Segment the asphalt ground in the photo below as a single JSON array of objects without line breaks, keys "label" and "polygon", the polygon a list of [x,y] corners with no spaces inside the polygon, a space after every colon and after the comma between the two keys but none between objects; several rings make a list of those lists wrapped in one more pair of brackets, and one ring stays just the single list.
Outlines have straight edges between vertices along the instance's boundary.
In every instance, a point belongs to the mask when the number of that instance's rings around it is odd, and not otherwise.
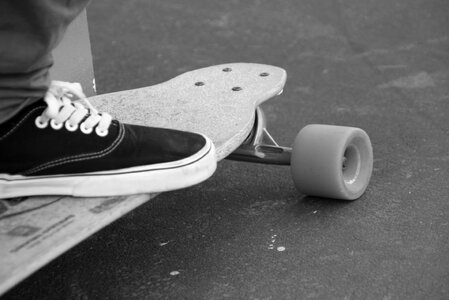
[{"label": "asphalt ground", "polygon": [[289,78],[283,95],[264,106],[271,132],[280,144],[290,145],[299,129],[310,123],[347,125],[364,128],[371,137],[375,156],[373,177],[365,195],[357,201],[348,202],[306,197],[295,190],[288,168],[227,161],[222,162],[213,178],[198,186],[161,195],[117,221],[58,258],[7,293],[4,299],[348,299],[449,299],[449,4],[444,0],[279,0],[247,0],[243,1],[195,0],[114,1],[96,0],[90,6],[88,12],[98,92],[103,93],[156,84],[188,70],[228,62],[256,62],[276,65],[287,69]]}]

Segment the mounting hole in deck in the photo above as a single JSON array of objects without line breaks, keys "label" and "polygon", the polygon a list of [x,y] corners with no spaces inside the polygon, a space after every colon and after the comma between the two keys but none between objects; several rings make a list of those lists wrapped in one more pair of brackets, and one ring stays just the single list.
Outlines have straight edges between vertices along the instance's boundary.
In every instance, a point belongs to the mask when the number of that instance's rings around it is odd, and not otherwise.
[{"label": "mounting hole in deck", "polygon": [[225,68],[221,71],[226,72],[231,72],[232,70],[232,69],[228,67],[226,68]]},{"label": "mounting hole in deck", "polygon": [[206,84],[203,82],[197,82],[196,81],[195,86],[203,86]]},{"label": "mounting hole in deck", "polygon": [[243,89],[240,87],[233,87],[232,90],[235,91],[240,91]]},{"label": "mounting hole in deck", "polygon": [[270,74],[266,72],[262,72],[264,73],[259,74],[259,76],[264,77],[266,77],[270,75]]}]

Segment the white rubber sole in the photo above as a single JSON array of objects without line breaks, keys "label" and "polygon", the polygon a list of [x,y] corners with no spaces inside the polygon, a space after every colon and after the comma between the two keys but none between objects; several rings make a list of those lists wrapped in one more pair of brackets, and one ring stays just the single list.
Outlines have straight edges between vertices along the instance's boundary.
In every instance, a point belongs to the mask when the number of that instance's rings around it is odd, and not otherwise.
[{"label": "white rubber sole", "polygon": [[28,176],[0,174],[0,198],[8,198],[41,195],[67,195],[81,197],[118,196],[134,194],[157,193],[180,189],[195,185],[207,179],[215,172],[217,163],[215,153],[215,148],[212,142],[206,137],[206,143],[202,150],[185,159],[168,163],[156,164],[102,172],[48,176]]}]

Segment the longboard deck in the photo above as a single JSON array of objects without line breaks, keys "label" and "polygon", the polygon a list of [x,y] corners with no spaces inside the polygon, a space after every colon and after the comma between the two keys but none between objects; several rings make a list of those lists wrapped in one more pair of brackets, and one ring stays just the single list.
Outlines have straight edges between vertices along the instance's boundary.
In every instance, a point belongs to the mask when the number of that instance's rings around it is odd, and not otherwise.
[{"label": "longboard deck", "polygon": [[[214,66],[185,73],[164,83],[149,87],[96,96],[89,99],[100,111],[106,111],[124,122],[150,126],[171,128],[204,133],[214,142],[217,152],[217,160],[221,160],[235,150],[245,139],[253,127],[256,107],[281,92],[286,81],[286,72],[281,68],[265,65],[240,63]],[[154,198],[157,194],[122,196],[120,197],[86,198],[77,198],[66,196],[29,197],[20,199],[0,200],[0,295],[38,269],[94,233],[150,199]]]},{"label": "longboard deck", "polygon": [[203,133],[213,141],[217,151],[217,160],[221,160],[235,150],[245,139],[253,126],[256,107],[263,102],[279,94],[282,90],[286,81],[286,72],[281,68],[261,64],[236,63],[213,66],[191,71],[183,74],[159,85],[138,89],[97,96],[90,98],[91,103],[101,111],[109,112],[118,119],[124,122],[149,126],[170,128]]}]

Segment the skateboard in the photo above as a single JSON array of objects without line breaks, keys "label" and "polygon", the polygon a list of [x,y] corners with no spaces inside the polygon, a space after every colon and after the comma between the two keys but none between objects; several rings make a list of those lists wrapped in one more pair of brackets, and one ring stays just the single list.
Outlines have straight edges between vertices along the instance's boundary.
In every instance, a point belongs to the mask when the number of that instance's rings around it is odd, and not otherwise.
[{"label": "skateboard", "polygon": [[[291,165],[293,182],[301,193],[316,196],[352,200],[360,197],[366,189],[372,172],[372,148],[367,134],[358,128],[321,125],[309,125],[300,131],[291,147],[280,147],[268,132],[265,117],[260,104],[282,93],[287,78],[286,71],[278,67],[260,64],[234,63],[204,68],[188,72],[158,85],[91,97],[89,101],[100,111],[107,111],[121,121],[148,126],[163,127],[203,133],[211,139],[215,145],[217,161],[227,158],[236,160],[270,164]],[[0,295],[39,268],[102,228],[145,202],[157,196],[157,194],[147,194],[116,197],[90,198],[77,198],[65,196],[32,197],[0,201]]]}]

